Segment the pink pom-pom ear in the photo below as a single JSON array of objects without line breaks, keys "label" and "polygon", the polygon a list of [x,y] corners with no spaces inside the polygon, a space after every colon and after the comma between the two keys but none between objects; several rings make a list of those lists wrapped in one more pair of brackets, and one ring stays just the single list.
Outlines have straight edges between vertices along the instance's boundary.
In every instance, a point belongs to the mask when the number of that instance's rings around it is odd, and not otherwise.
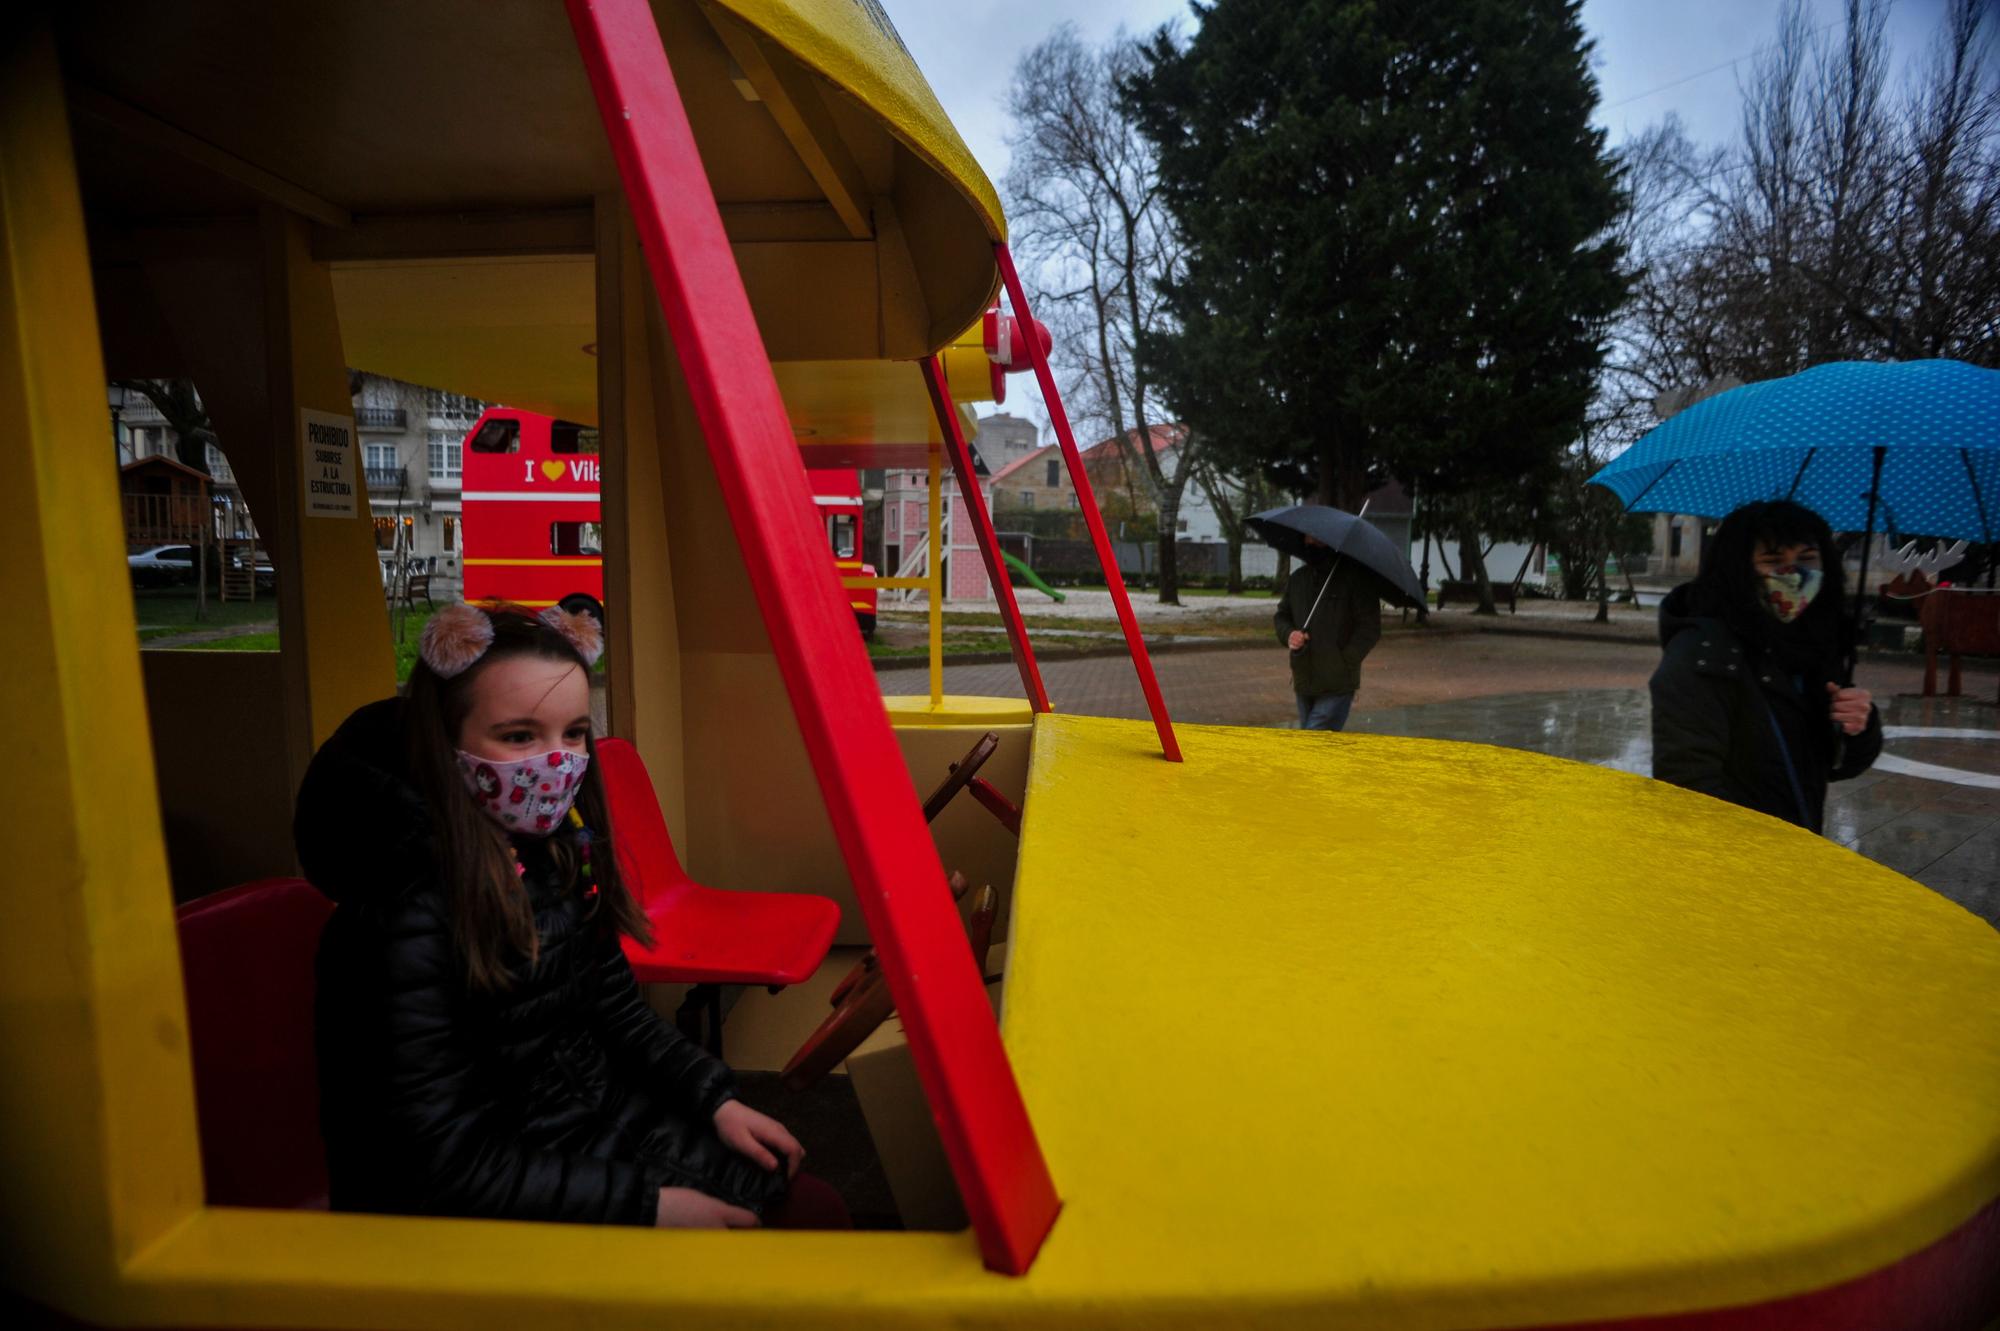
[{"label": "pink pom-pom ear", "polygon": [[450,680],[476,663],[491,645],[495,637],[492,621],[485,612],[472,605],[453,604],[438,612],[425,625],[420,636],[419,653],[422,660],[439,677]]},{"label": "pink pom-pom ear", "polygon": [[565,611],[559,606],[550,606],[538,612],[540,619],[563,636],[583,659],[586,666],[594,666],[602,654],[603,646],[602,629],[596,617],[588,613],[573,613]]}]

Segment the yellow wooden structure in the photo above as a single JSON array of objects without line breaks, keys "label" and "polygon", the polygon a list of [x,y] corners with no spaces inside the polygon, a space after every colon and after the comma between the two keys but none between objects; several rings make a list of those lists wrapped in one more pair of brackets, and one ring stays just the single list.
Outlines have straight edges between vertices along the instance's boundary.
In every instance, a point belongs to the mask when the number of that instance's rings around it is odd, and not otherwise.
[{"label": "yellow wooden structure", "polygon": [[[1475,746],[1185,727],[1186,763],[1161,763],[1142,724],[1042,716],[1029,729],[1016,708],[919,704],[910,733],[942,753],[990,724],[1008,728],[1027,795],[1004,1031],[1065,1209],[1026,1277],[987,1274],[970,1234],[669,1233],[210,1207],[204,1203],[164,829],[215,809],[203,871],[239,879],[288,868],[288,795],[315,743],[394,682],[364,487],[346,515],[311,515],[301,413],[347,414],[346,364],[597,423],[603,432],[613,728],[640,744],[692,871],[737,886],[847,890],[836,855],[558,6],[362,1],[129,7],[81,0],[0,56],[0,495],[0,586],[14,619],[0,702],[17,723],[16,836],[0,896],[0,1286],[95,1325],[390,1328],[1094,1326],[1522,1327],[1768,1303],[1871,1275],[1960,1232],[2000,1196],[2000,937],[1912,882],[1789,827],[1625,775]],[[891,30],[867,0],[656,0],[655,9],[802,446],[937,441],[913,358],[944,348],[992,299],[999,205]],[[267,660],[140,660],[120,556],[118,490],[102,412],[106,375],[193,376],[275,557],[284,646]],[[192,698],[212,729],[256,738],[235,764],[180,761]]]}]

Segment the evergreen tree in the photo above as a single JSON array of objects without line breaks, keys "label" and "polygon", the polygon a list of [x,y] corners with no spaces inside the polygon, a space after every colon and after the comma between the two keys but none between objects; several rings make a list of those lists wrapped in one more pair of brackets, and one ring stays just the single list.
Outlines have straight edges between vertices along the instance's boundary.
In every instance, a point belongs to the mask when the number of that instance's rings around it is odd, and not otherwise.
[{"label": "evergreen tree", "polygon": [[1164,285],[1173,318],[1141,348],[1179,416],[1236,466],[1258,467],[1287,490],[1353,509],[1373,483],[1392,473],[1427,497],[1471,496],[1553,473],[1563,449],[1577,437],[1602,356],[1601,331],[1623,297],[1619,246],[1608,232],[1624,205],[1617,169],[1589,117],[1597,95],[1576,0],[1217,0],[1193,5],[1201,27],[1183,47],[1164,29],[1146,45],[1147,66],[1124,85],[1124,105],[1159,148],[1162,189],[1187,251],[1183,267]]}]

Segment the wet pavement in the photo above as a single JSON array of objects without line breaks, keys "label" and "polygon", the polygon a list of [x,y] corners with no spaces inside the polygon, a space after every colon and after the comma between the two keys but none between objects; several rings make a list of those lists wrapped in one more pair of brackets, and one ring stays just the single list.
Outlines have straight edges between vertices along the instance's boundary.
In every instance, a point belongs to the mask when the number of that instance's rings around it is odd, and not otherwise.
[{"label": "wet pavement", "polygon": [[[1369,657],[1350,727],[1352,731],[1493,743],[1648,774],[1650,770],[1650,706],[1645,684],[1660,656],[1656,645],[1629,641],[1577,642],[1511,633],[1393,634]],[[1996,675],[1988,662],[1966,672],[1966,697],[1922,699],[1922,663],[1907,657],[1864,660],[1858,682],[1874,691],[1887,727],[1884,756],[1870,773],[1832,788],[1826,835],[1931,887],[2000,927],[2000,707],[1995,706]],[[1296,712],[1281,650],[1179,651],[1154,658],[1171,714],[1190,723],[1295,726]],[[1146,710],[1129,662],[1121,656],[1044,662],[1043,678],[1058,711],[1143,718]],[[947,666],[945,686],[952,693],[1023,697],[1018,675],[1011,663]],[[928,686],[920,665],[879,671],[885,694],[921,694]]]}]

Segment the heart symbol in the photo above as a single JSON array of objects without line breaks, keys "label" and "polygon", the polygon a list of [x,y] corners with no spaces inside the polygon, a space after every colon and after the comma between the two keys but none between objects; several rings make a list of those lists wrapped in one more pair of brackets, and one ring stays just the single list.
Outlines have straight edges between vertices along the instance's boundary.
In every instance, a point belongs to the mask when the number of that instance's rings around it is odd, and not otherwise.
[{"label": "heart symbol", "polygon": [[542,462],[541,469],[544,475],[551,481],[560,480],[565,473],[565,465],[560,462],[551,460]]}]

